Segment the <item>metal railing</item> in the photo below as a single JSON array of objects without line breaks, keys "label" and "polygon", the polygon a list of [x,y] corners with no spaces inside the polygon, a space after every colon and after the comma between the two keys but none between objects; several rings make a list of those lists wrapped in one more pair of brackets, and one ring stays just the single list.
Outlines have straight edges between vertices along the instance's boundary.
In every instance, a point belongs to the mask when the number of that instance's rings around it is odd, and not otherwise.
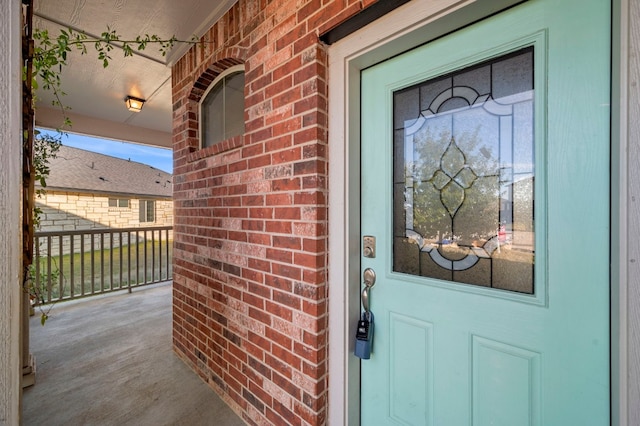
[{"label": "metal railing", "polygon": [[173,235],[172,226],[164,227],[83,230],[54,232],[35,232],[35,257],[32,269],[32,293],[40,304],[73,299],[114,291],[126,289],[170,280],[172,276],[172,245]]}]

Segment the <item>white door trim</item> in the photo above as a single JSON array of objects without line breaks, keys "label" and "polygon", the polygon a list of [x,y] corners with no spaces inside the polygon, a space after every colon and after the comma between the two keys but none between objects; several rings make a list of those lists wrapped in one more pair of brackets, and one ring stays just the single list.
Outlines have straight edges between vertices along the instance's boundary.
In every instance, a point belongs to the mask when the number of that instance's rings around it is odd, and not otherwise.
[{"label": "white door trim", "polygon": [[[360,248],[359,199],[360,177],[359,126],[360,70],[515,4],[518,0],[436,0],[413,0],[331,46],[329,52],[329,150],[331,158],[329,166],[329,404],[328,421],[330,425],[359,425],[359,360],[352,355],[354,327],[359,315],[360,276]],[[626,286],[627,277],[614,272],[612,303],[613,322],[622,328],[612,333],[613,365],[613,418],[621,420],[617,424],[626,426],[628,383],[623,378],[627,377],[628,369],[625,355],[627,351],[625,333],[627,329]],[[628,229],[620,214],[621,226],[612,235],[614,247]],[[620,201],[626,202],[627,182],[622,180],[613,188],[620,193]],[[626,117],[627,106],[620,102],[620,120],[613,123],[626,126],[621,117]],[[623,140],[618,144],[614,143],[613,157],[622,151]],[[613,30],[624,32],[628,24],[624,23]],[[614,0],[614,5],[627,4],[628,0]],[[613,263],[614,270],[627,263],[623,261],[617,265]],[[622,171],[619,176],[613,176],[614,181],[621,179]],[[616,7],[614,13],[621,14],[620,8]],[[625,61],[618,58],[620,65]]]},{"label": "white door trim", "polygon": [[637,205],[640,194],[640,173],[636,165],[640,156],[640,125],[637,120],[640,115],[638,83],[640,79],[640,61],[637,56],[640,51],[640,2],[627,0],[613,0],[612,27],[612,236],[612,287],[611,324],[612,344],[611,348],[612,368],[612,424],[624,426],[640,424],[640,326],[640,247],[637,240],[640,235],[640,210]]}]

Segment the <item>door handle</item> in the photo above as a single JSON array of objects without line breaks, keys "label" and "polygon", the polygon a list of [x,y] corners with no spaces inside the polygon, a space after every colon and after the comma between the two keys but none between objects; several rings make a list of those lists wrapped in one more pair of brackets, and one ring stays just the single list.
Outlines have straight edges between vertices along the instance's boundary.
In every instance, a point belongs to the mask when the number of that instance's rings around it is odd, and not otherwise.
[{"label": "door handle", "polygon": [[367,267],[363,272],[364,289],[362,290],[361,297],[361,301],[364,311],[361,316],[357,326],[354,354],[361,359],[365,360],[370,358],[372,351],[374,327],[374,315],[369,309],[369,293],[375,282],[376,275],[373,269]]},{"label": "door handle", "polygon": [[367,314],[369,311],[369,293],[371,289],[375,284],[376,280],[376,275],[375,271],[371,268],[366,268],[363,272],[364,287],[361,294],[361,300],[363,309]]}]

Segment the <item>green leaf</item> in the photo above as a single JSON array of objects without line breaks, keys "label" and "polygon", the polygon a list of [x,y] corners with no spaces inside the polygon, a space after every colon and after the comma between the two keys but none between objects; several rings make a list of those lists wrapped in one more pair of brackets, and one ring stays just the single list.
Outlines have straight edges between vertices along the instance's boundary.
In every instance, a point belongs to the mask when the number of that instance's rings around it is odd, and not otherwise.
[{"label": "green leaf", "polygon": [[43,327],[48,319],[48,315],[46,313],[42,312],[40,322]]}]

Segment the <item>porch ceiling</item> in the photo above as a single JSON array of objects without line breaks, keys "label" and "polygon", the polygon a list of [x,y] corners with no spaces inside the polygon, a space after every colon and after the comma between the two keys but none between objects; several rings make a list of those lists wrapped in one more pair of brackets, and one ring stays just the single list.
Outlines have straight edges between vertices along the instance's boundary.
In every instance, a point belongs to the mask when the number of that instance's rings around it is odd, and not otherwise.
[{"label": "porch ceiling", "polygon": [[[115,49],[109,66],[105,69],[90,46],[87,56],[74,52],[68,57],[68,65],[62,72],[62,85],[66,95],[63,100],[73,124],[71,132],[170,148],[172,127],[171,75],[170,66],[186,52],[188,45],[180,43],[164,58],[155,46],[148,46],[146,50],[124,59],[121,50]],[[181,40],[189,40],[193,35],[200,36],[237,0],[34,0],[34,28],[49,29],[50,34],[55,35],[64,27],[98,36],[109,27],[125,38],[134,39],[137,35],[154,34],[167,39],[174,35]],[[51,106],[53,95],[39,90],[36,108],[36,125],[45,128],[58,128],[62,123],[62,115],[60,110]],[[129,112],[125,107],[124,98],[129,94],[147,100],[140,113]]]}]

